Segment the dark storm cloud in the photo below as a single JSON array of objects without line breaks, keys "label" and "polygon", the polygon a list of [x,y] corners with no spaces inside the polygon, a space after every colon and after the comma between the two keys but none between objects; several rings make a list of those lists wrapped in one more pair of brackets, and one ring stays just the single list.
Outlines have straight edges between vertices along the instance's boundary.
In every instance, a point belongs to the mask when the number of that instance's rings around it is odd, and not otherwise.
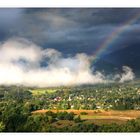
[{"label": "dark storm cloud", "polygon": [[[67,9],[63,8],[57,9],[53,9],[0,9],[0,41],[4,40],[11,37],[22,37],[32,41],[35,43],[44,47],[55,48],[64,52],[72,54],[73,53],[82,52],[92,53],[96,48],[100,46],[100,45],[108,35],[126,21],[133,17],[136,14],[140,12],[140,9],[102,9],[98,8],[88,9]],[[140,32],[139,19],[138,21],[129,27],[128,31],[125,32],[125,37],[122,33],[118,39],[121,42],[116,42],[116,44],[120,44],[120,47],[124,45],[121,44],[127,44],[127,42],[132,43],[139,39]],[[114,45],[115,47],[115,42]]]},{"label": "dark storm cloud", "polygon": [[22,9],[16,9],[8,8],[10,9],[4,8],[0,8],[0,41],[2,41],[10,37],[11,37],[12,30],[16,30],[17,21],[20,20],[21,14],[22,14],[24,10]]}]

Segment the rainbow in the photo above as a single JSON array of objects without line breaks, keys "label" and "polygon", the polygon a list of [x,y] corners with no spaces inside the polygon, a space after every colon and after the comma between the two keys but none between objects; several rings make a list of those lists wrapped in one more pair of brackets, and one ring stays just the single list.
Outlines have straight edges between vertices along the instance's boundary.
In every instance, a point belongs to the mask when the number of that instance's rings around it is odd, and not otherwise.
[{"label": "rainbow", "polygon": [[138,14],[135,14],[132,18],[127,21],[126,21],[118,27],[113,30],[106,38],[102,43],[96,50],[93,55],[94,62],[96,62],[95,60],[99,58],[100,58],[101,55],[111,46],[113,46],[110,44],[112,44],[116,41],[120,34],[121,34],[127,30],[127,28],[128,30],[130,26],[137,21],[138,18],[140,18],[140,13],[136,13]]}]

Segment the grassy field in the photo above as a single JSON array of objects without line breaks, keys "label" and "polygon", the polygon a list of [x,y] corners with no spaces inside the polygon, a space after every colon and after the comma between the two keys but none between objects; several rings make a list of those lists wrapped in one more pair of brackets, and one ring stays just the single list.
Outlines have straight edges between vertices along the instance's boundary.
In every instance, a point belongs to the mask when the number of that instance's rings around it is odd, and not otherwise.
[{"label": "grassy field", "polygon": [[57,89],[34,89],[29,91],[34,95],[38,95],[47,94],[45,93],[51,94],[57,91],[55,90]]},{"label": "grassy field", "polygon": [[44,113],[48,111],[57,112],[64,112],[64,111],[68,112],[72,112],[76,114],[77,115],[81,115],[82,112],[85,112],[87,116],[101,116],[99,117],[104,116],[111,117],[111,116],[123,118],[123,117],[127,119],[134,119],[140,117],[140,111],[136,110],[126,110],[122,111],[118,110],[120,111],[116,110],[107,110],[109,111],[103,110],[74,110],[71,109],[67,110],[39,110],[32,112],[35,113]]},{"label": "grassy field", "polygon": [[[129,120],[138,118],[139,116],[140,118],[140,111],[134,110],[117,111],[113,110],[107,110],[109,111],[101,110],[38,110],[33,112],[34,113],[44,113],[48,111],[51,111],[56,113],[57,112],[65,112],[63,111],[72,112],[76,114],[76,115],[80,115],[81,119],[86,121],[84,122],[87,123],[91,123],[100,124],[98,125],[102,124],[106,124],[115,123],[120,124],[124,123]],[[87,114],[85,115],[81,115],[82,112],[84,112]]]},{"label": "grassy field", "polygon": [[87,124],[92,124],[92,123],[97,125],[110,124],[114,123],[119,124],[123,124],[127,122],[127,120],[111,119],[103,119],[99,118],[101,119],[97,119],[87,120],[83,122]]}]

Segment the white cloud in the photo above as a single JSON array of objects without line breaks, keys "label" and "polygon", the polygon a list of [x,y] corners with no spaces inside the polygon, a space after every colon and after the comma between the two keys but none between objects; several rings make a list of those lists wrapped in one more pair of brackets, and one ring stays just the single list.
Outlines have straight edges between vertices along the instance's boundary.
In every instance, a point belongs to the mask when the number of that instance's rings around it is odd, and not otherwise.
[{"label": "white cloud", "polygon": [[123,66],[123,69],[124,73],[122,73],[120,77],[120,81],[121,83],[126,81],[130,81],[134,79],[135,77],[135,76],[131,68],[127,66]]},{"label": "white cloud", "polygon": [[[47,49],[43,50],[38,46],[33,43],[21,38],[13,38],[1,44],[0,49],[0,84],[22,84],[28,86],[54,86],[79,84],[94,83],[98,83],[105,82],[101,73],[97,73],[93,74],[90,68],[90,60],[91,58],[85,54],[77,54],[76,56],[72,57],[64,58],[61,53],[56,50],[52,49]],[[44,59],[46,60],[48,65],[45,67],[41,67],[40,64]]]},{"label": "white cloud", "polygon": [[[42,87],[53,86],[70,85],[89,84],[104,83],[108,81],[104,75],[101,72],[97,71],[93,73],[93,70],[90,68],[91,64],[92,56],[89,56],[83,53],[79,54],[74,55],[76,56],[64,58],[62,54],[58,51],[54,49],[43,49],[35,44],[25,39],[19,38],[12,38],[0,45],[0,84],[9,84],[7,85],[16,84],[28,86],[35,86]],[[128,67],[123,67],[124,72],[120,77],[120,82],[123,82],[129,80],[133,80],[134,76],[131,69]],[[44,60],[46,61],[47,65],[42,67],[41,64]]]},{"label": "white cloud", "polygon": [[22,59],[22,58],[26,60],[31,62],[38,61],[41,59],[41,53],[40,55],[41,49],[39,47],[24,39],[19,38],[15,39],[14,38],[9,40],[8,41],[1,45],[0,52],[0,60],[2,61],[6,61],[10,62],[16,60]]}]

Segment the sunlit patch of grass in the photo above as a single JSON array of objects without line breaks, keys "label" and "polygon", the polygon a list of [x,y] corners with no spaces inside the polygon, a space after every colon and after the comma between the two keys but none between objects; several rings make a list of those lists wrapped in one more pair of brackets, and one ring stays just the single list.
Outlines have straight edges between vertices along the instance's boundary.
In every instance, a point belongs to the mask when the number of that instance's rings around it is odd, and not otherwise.
[{"label": "sunlit patch of grass", "polygon": [[33,95],[37,95],[48,94],[52,94],[56,92],[58,90],[56,89],[34,89],[29,91],[32,92]]},{"label": "sunlit patch of grass", "polygon": [[104,118],[104,116],[100,116],[90,115],[80,115],[81,119],[83,120],[96,119]]},{"label": "sunlit patch of grass", "polygon": [[97,125],[110,124],[114,123],[119,124],[123,124],[127,122],[127,120],[123,120],[113,119],[89,119],[91,120],[86,120],[82,123],[91,124],[92,124],[92,123]]}]

